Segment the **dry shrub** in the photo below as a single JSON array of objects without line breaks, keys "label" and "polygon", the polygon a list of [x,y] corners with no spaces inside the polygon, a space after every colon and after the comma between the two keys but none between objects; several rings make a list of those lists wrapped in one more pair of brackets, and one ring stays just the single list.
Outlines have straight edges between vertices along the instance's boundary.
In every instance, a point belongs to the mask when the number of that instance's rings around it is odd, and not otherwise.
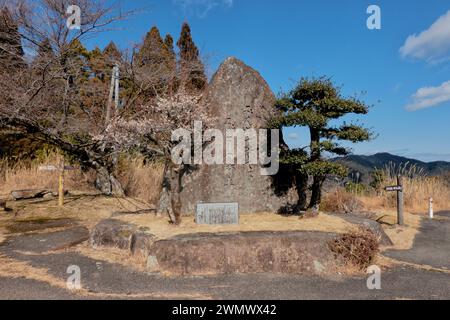
[{"label": "dry shrub", "polygon": [[358,269],[364,270],[372,264],[379,250],[379,246],[377,238],[375,234],[366,228],[360,228],[345,234],[330,242],[329,246],[332,252],[338,257],[343,259],[346,264],[357,267]]},{"label": "dry shrub", "polygon": [[164,165],[158,162],[153,162],[147,163],[143,157],[139,156],[133,157],[127,156],[119,160],[118,178],[122,185],[127,196],[136,198],[145,202],[152,203],[156,203],[159,199],[162,184]]},{"label": "dry shrub", "polygon": [[[39,170],[39,166],[54,165],[58,165],[57,155],[53,153],[41,157],[37,160],[21,160],[14,162],[9,161],[6,159],[0,159],[0,196],[7,196],[12,190],[39,189],[47,189],[57,193],[58,187],[58,172],[54,171],[43,171]],[[94,173],[90,171],[88,172],[83,172],[79,169],[65,172],[65,190],[89,191],[93,190],[93,185]]]},{"label": "dry shrub", "polygon": [[339,213],[349,213],[361,210],[363,206],[361,201],[359,200],[357,196],[353,194],[348,192],[343,188],[336,188],[335,190],[324,195],[322,202],[320,207],[321,211]]}]

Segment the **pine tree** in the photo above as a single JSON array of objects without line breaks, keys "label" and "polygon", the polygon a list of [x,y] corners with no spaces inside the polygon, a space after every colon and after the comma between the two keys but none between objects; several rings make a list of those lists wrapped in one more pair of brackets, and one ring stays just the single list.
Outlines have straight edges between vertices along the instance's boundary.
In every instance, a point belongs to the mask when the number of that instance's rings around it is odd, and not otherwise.
[{"label": "pine tree", "polygon": [[182,75],[182,81],[187,90],[199,91],[203,90],[207,82],[204,66],[199,56],[199,51],[193,40],[190,27],[187,22],[182,25],[181,35],[177,43],[179,50],[180,61],[179,62],[180,71]]},{"label": "pine tree", "polygon": [[327,175],[333,175],[346,176],[346,170],[342,165],[328,160],[322,155],[325,153],[339,155],[346,155],[350,151],[340,145],[337,141],[349,141],[353,143],[361,142],[371,139],[371,134],[369,130],[358,125],[344,123],[340,126],[334,126],[337,119],[349,114],[368,114],[368,106],[363,102],[355,98],[346,98],[342,96],[340,88],[335,86],[330,79],[324,77],[316,79],[301,79],[298,85],[291,92],[281,97],[275,105],[283,112],[282,116],[274,121],[274,125],[280,127],[308,127],[310,134],[309,152],[304,149],[291,150],[282,156],[282,162],[293,165],[303,174],[312,176],[313,180],[311,188],[312,193],[309,205],[310,209],[318,210],[321,200],[322,187]]},{"label": "pine tree", "polygon": [[169,64],[174,71],[175,71],[176,67],[176,56],[174,48],[174,41],[171,35],[169,34],[167,34],[165,38],[164,43],[168,51],[167,52],[168,54],[167,59]]},{"label": "pine tree", "polygon": [[179,82],[177,76],[177,60],[175,51],[174,46],[174,41],[171,35],[167,34],[164,41],[166,47],[168,51],[167,52],[167,58],[166,58],[169,71],[171,75],[171,80],[169,80],[169,93],[174,93],[178,90],[179,84]]},{"label": "pine tree", "polygon": [[122,54],[121,53],[114,42],[112,41],[104,48],[103,53],[103,55],[105,59],[106,63],[107,66],[111,68],[116,64],[121,62],[122,58]]},{"label": "pine tree", "polygon": [[9,67],[16,68],[24,67],[25,63],[23,58],[24,54],[22,44],[18,26],[7,7],[3,7],[0,12],[0,64],[5,68],[9,69]]},{"label": "pine tree", "polygon": [[137,62],[140,67],[145,67],[148,69],[154,69],[162,63],[164,63],[165,58],[167,55],[168,50],[163,40],[157,27],[155,25],[147,34],[137,56]]},{"label": "pine tree", "polygon": [[[153,82],[152,86],[156,92],[151,93],[151,95],[166,92],[170,89],[170,85],[174,76],[174,69],[173,54],[162,38],[157,27],[154,26],[147,34],[141,47],[135,59],[135,63],[148,77]],[[167,39],[168,43],[170,44],[170,39]]]}]

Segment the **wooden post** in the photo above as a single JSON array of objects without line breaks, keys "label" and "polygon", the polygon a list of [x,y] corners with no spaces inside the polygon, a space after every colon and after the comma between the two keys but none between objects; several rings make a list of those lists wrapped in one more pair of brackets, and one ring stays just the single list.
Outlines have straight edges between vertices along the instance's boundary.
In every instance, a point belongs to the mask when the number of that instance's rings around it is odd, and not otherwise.
[{"label": "wooden post", "polygon": [[402,178],[399,174],[397,177],[397,184],[400,188],[401,186],[400,190],[397,191],[397,208],[398,224],[400,225],[404,225],[404,204],[403,187]]},{"label": "wooden post", "polygon": [[64,206],[64,173],[65,169],[64,156],[61,156],[60,165],[59,179],[58,194],[58,204],[60,207]]}]

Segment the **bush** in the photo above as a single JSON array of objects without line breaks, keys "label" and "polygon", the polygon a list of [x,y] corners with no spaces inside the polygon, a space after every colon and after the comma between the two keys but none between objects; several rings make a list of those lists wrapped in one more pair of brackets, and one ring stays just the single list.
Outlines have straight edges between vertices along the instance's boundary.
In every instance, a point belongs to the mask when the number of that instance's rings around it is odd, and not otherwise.
[{"label": "bush", "polygon": [[360,183],[358,183],[348,182],[345,186],[345,188],[348,193],[352,193],[357,195],[361,195],[366,192],[366,186]]},{"label": "bush", "polygon": [[355,266],[363,271],[372,264],[379,250],[379,246],[377,238],[375,234],[369,230],[364,228],[359,228],[358,230],[345,234],[334,240],[329,243],[330,250],[338,257],[342,257],[345,263]]},{"label": "bush", "polygon": [[351,213],[362,209],[362,204],[360,200],[353,194],[348,192],[342,188],[337,188],[332,192],[328,193],[323,197],[322,202],[320,206],[320,210],[325,212],[344,213]]}]

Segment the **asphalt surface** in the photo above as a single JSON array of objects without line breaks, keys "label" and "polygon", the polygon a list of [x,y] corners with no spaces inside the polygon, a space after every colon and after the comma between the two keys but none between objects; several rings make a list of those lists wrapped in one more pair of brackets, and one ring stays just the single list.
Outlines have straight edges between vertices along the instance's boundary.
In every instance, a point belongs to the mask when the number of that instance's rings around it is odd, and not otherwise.
[{"label": "asphalt surface", "polygon": [[[86,292],[76,293],[66,289],[52,286],[44,282],[22,278],[12,278],[0,277],[0,299],[180,299],[231,299],[235,300],[260,299],[285,299],[289,300],[308,299],[450,299],[450,273],[440,270],[429,270],[405,265],[401,265],[383,271],[381,275],[381,290],[367,290],[367,276],[347,277],[339,275],[328,277],[262,274],[252,275],[230,275],[203,277],[168,277],[140,272],[122,265],[99,261],[82,255],[70,249],[63,253],[44,253],[43,249],[57,247],[61,238],[61,233],[52,232],[47,234],[20,236],[12,238],[0,245],[0,253],[18,261],[25,261],[33,267],[47,269],[49,274],[64,281],[68,278],[67,269],[70,265],[79,265],[81,272],[81,283]],[[386,252],[387,256],[410,263],[430,265],[444,270],[450,268],[450,213],[440,213],[435,220],[425,220],[411,250]],[[74,236],[74,229],[68,229],[68,235]],[[70,240],[76,242],[76,237]]]},{"label": "asphalt surface", "polygon": [[392,250],[385,252],[385,255],[398,260],[419,264],[432,266],[432,267],[450,270],[450,212],[437,212],[434,220],[428,219],[423,219],[419,234],[416,236],[412,250],[402,251],[398,251]]}]

